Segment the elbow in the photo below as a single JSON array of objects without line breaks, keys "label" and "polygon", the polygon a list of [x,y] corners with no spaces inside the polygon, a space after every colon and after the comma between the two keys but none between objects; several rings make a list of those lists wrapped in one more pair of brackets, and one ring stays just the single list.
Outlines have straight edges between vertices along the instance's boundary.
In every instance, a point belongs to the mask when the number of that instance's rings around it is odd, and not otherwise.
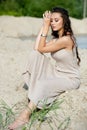
[{"label": "elbow", "polygon": [[34,47],[33,49],[37,51],[38,51],[38,48]]},{"label": "elbow", "polygon": [[43,53],[43,48],[42,50],[39,46],[37,49],[37,51],[40,51],[38,52]]},{"label": "elbow", "polygon": [[38,48],[37,51],[40,51],[38,52],[42,53],[41,49]]}]

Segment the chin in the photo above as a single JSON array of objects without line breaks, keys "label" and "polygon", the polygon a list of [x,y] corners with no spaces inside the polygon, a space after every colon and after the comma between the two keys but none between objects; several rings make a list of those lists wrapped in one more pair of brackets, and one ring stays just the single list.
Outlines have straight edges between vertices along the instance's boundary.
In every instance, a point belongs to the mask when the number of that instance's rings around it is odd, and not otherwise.
[{"label": "chin", "polygon": [[54,31],[58,31],[59,30],[55,28],[51,29]]}]

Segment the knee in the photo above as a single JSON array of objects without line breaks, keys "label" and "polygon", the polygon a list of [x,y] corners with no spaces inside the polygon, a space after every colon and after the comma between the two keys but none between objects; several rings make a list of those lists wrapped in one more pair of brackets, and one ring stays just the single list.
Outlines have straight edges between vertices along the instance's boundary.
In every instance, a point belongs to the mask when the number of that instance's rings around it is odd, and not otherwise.
[{"label": "knee", "polygon": [[35,57],[43,55],[42,53],[41,53],[37,50],[33,50],[30,55],[32,58],[32,56]]}]

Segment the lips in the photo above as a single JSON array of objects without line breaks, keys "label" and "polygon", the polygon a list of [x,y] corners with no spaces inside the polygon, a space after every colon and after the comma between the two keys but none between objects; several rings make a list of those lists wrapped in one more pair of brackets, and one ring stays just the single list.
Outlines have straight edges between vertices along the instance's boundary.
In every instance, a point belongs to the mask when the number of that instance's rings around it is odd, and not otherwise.
[{"label": "lips", "polygon": [[52,26],[52,29],[55,30],[56,28],[56,26]]},{"label": "lips", "polygon": [[52,28],[56,28],[56,26],[52,26]]}]

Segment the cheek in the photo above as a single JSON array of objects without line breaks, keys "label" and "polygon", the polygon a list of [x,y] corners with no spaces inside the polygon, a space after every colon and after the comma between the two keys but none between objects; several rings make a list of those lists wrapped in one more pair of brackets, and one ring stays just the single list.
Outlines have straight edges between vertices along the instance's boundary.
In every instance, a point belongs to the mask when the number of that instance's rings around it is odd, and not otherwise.
[{"label": "cheek", "polygon": [[60,22],[59,20],[58,25],[62,27],[63,26],[63,22],[61,20]]}]

